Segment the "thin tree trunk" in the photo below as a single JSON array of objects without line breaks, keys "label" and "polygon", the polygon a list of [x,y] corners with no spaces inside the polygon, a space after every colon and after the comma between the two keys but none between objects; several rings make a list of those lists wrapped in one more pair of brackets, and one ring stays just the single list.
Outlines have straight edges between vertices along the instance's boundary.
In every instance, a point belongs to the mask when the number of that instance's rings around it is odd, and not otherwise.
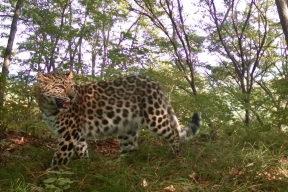
[{"label": "thin tree trunk", "polygon": [[[2,73],[0,77],[0,107],[3,107],[4,105],[5,96],[6,90],[7,78],[9,71],[10,59],[12,54],[13,44],[15,37],[17,29],[17,24],[19,17],[21,13],[21,9],[23,5],[24,0],[18,0],[16,6],[13,17],[10,30],[10,34],[8,40],[7,46],[4,55],[4,62],[2,68]],[[2,116],[1,114],[1,116],[0,119]]]},{"label": "thin tree trunk", "polygon": [[286,45],[286,50],[288,47],[288,0],[275,0],[275,1],[277,8],[279,16],[283,31],[285,37]]},{"label": "thin tree trunk", "polygon": [[99,40],[99,35],[97,30],[95,36],[94,34],[94,39],[92,45],[92,58],[91,56],[92,64],[92,72],[91,74],[94,78],[95,76],[96,67],[97,53],[97,44]]}]

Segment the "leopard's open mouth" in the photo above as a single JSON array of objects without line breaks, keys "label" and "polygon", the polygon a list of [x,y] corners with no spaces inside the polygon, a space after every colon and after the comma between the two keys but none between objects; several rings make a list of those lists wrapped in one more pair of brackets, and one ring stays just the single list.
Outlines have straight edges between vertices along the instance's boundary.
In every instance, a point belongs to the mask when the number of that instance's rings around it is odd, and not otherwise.
[{"label": "leopard's open mouth", "polygon": [[61,108],[65,109],[69,109],[70,107],[70,102],[65,102],[64,100],[57,98],[56,99],[56,103],[59,109]]}]

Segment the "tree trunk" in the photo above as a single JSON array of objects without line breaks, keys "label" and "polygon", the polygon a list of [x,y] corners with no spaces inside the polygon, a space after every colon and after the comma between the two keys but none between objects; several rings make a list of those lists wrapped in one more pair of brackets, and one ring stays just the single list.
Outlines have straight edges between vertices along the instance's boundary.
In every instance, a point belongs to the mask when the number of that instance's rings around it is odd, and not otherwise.
[{"label": "tree trunk", "polygon": [[92,54],[91,61],[92,59],[92,64],[91,68],[92,66],[92,72],[91,74],[94,78],[95,76],[96,67],[97,51],[98,35],[98,33],[96,33],[95,37],[94,35],[94,40],[92,44]]},{"label": "tree trunk", "polygon": [[14,13],[13,19],[11,24],[10,33],[8,40],[7,46],[4,55],[4,62],[2,68],[2,72],[0,78],[0,107],[3,107],[5,98],[7,78],[9,71],[8,69],[10,64],[10,59],[12,54],[13,44],[15,37],[17,29],[17,24],[19,17],[21,13],[21,9],[23,5],[24,0],[18,0],[16,6]]},{"label": "tree trunk", "polygon": [[275,1],[277,8],[280,20],[282,27],[286,42],[286,50],[288,47],[288,0],[275,0]]},{"label": "tree trunk", "polygon": [[249,126],[251,122],[251,118],[250,115],[251,117],[250,104],[250,99],[244,99],[244,104],[246,107],[245,111],[245,115],[244,122],[246,126]]}]

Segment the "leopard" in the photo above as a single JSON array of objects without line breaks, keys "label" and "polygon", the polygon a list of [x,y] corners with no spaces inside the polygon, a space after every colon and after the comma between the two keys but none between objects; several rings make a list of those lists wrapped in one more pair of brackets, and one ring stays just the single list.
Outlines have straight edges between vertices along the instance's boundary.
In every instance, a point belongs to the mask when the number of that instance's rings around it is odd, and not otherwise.
[{"label": "leopard", "polygon": [[83,84],[76,83],[73,79],[73,71],[68,72],[54,72],[46,73],[38,72],[37,77],[37,102],[43,117],[43,119],[58,138],[58,143],[52,160],[51,169],[58,168],[67,164],[73,156],[80,158],[89,158],[87,140],[89,138],[99,138],[113,136],[117,138],[119,142],[121,154],[126,154],[138,150],[138,139],[140,130],[147,129],[162,137],[170,143],[173,155],[179,153],[181,143],[194,137],[199,131],[202,124],[201,113],[197,112],[193,113],[190,121],[186,127],[181,126],[161,84],[157,81],[149,77],[141,75],[133,75],[121,76],[109,81],[102,80],[97,82],[91,82]]}]

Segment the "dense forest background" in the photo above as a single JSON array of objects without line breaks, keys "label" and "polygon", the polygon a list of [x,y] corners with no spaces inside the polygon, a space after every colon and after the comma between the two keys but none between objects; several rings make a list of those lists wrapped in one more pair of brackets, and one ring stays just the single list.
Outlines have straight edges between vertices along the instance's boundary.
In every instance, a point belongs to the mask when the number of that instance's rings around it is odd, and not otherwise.
[{"label": "dense forest background", "polygon": [[[81,82],[103,79],[109,79],[119,75],[132,74],[143,74],[151,76],[160,81],[164,86],[179,117],[183,119],[188,118],[192,111],[201,111],[207,127],[219,129],[255,128],[267,130],[272,129],[283,129],[288,124],[287,113],[288,102],[287,97],[287,58],[286,45],[278,14],[276,5],[274,1],[245,1],[241,0],[225,1],[204,0],[192,2],[178,0],[174,1],[167,0],[155,1],[122,0],[118,1],[104,0],[98,1],[85,0],[37,1],[11,0],[1,2],[0,11],[1,52],[4,59],[0,63],[2,67],[0,100],[1,108],[1,128],[4,129],[13,124],[27,127],[36,125],[34,117],[37,113],[33,92],[36,72],[66,71],[73,70]],[[9,45],[11,49],[7,51]]]},{"label": "dense forest background", "polygon": [[[259,191],[287,191],[288,177],[288,145],[287,141],[288,115],[288,64],[287,60],[288,30],[288,8],[286,0],[148,0],[1,0],[0,5],[0,183],[0,191],[38,192],[47,191],[71,191],[136,192],[166,191],[170,192],[219,191],[252,192]],[[200,111],[202,115],[203,125],[198,136],[191,141],[183,144],[181,155],[172,158],[169,145],[148,131],[143,130],[139,139],[139,150],[120,159],[119,144],[115,138],[108,138],[100,140],[88,140],[90,155],[89,165],[79,160],[70,162],[71,171],[66,169],[58,171],[47,172],[58,141],[44,123],[35,100],[36,76],[37,72],[72,71],[78,83],[112,79],[118,76],[130,74],[140,74],[149,76],[161,82],[182,124],[188,122],[193,112]]]}]

